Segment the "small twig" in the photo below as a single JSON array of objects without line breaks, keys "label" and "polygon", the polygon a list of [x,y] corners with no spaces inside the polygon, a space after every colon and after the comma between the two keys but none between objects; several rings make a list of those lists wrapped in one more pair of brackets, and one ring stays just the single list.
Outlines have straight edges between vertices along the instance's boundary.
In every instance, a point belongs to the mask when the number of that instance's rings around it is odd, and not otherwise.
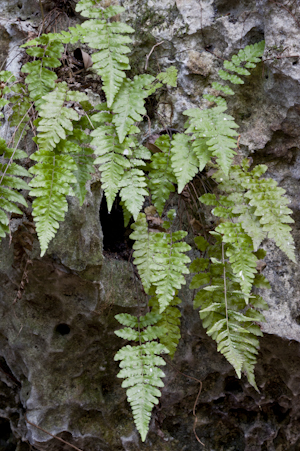
[{"label": "small twig", "polygon": [[196,378],[181,372],[172,364],[165,358],[163,359],[178,373],[188,378],[193,380],[200,384],[199,390],[193,407],[193,415],[195,418],[193,427],[193,431],[196,438],[198,442],[204,446],[206,445],[199,439],[199,438],[196,432],[196,425],[198,420],[196,414],[196,406],[200,395],[202,390],[202,381]]},{"label": "small twig", "polygon": [[55,435],[52,434],[41,427],[33,423],[28,420],[25,414],[24,415],[26,422],[35,427],[39,429],[45,433],[67,445],[78,451],[84,451],[80,449],[68,442]]},{"label": "small twig", "polygon": [[148,66],[149,59],[155,48],[165,42],[163,41],[162,41],[158,43],[153,46],[150,52],[146,57],[145,70],[147,70]]}]

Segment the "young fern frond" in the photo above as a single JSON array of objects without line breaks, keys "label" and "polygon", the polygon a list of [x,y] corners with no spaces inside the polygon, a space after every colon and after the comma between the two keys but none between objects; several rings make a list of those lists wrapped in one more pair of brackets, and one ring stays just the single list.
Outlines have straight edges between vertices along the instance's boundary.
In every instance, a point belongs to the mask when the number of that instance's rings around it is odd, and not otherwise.
[{"label": "young fern frond", "polygon": [[152,409],[157,404],[161,394],[159,388],[164,386],[162,379],[165,375],[159,367],[166,364],[160,354],[168,353],[168,349],[160,343],[153,341],[163,335],[165,331],[163,327],[157,325],[161,316],[151,312],[140,318],[127,314],[121,314],[114,316],[118,321],[126,327],[115,332],[118,336],[128,340],[138,341],[140,344],[136,346],[127,345],[120,349],[113,358],[120,361],[121,370],[117,376],[124,379],[122,387],[127,389],[127,399],[131,406],[135,424],[144,443],[148,432]]},{"label": "young fern frond", "polygon": [[163,135],[155,141],[155,145],[161,149],[161,152],[155,153],[152,156],[152,161],[150,166],[148,186],[150,191],[152,202],[160,215],[162,214],[166,201],[169,197],[170,193],[175,191],[174,184],[176,181],[171,165],[171,150],[170,137],[167,135]]},{"label": "young fern frond", "polygon": [[222,238],[218,233],[213,233],[217,240],[216,245],[210,245],[201,237],[196,238],[195,241],[200,250],[207,252],[208,259],[195,259],[190,267],[191,272],[197,272],[191,283],[190,288],[202,288],[196,295],[194,301],[194,308],[200,308],[200,317],[202,321],[203,327],[207,329],[207,334],[213,338],[218,344],[218,349],[234,367],[238,377],[244,372],[252,386],[257,389],[254,374],[254,368],[259,346],[258,337],[263,335],[256,322],[263,322],[265,317],[256,309],[267,308],[266,304],[259,295],[250,295],[250,303],[248,303],[248,297],[240,290],[239,281],[232,270],[230,263],[225,260],[226,245],[221,242]]},{"label": "young fern frond", "polygon": [[22,195],[22,194],[17,191],[23,189],[28,190],[28,184],[20,177],[26,177],[30,176],[27,170],[21,166],[13,162],[14,159],[22,159],[27,157],[27,154],[23,151],[16,149],[11,149],[7,147],[4,139],[0,138],[0,238],[5,237],[6,233],[9,233],[9,221],[7,213],[11,213],[22,214],[22,212],[16,204],[18,203],[26,207],[27,207],[27,203]]},{"label": "young fern frond", "polygon": [[[244,84],[243,79],[239,75],[249,76],[250,72],[246,68],[255,68],[256,64],[260,62],[264,52],[265,42],[266,41],[262,41],[253,45],[249,45],[239,51],[237,55],[233,55],[231,61],[225,60],[223,64],[225,70],[221,69],[218,73],[219,77],[224,80],[227,81],[227,80],[234,84]],[[221,84],[217,82],[213,82],[212,86],[214,89],[222,92],[226,95],[234,95],[234,91],[228,86]],[[203,97],[210,101],[218,103],[223,98],[210,95],[206,95]],[[230,73],[234,71],[234,74]]]},{"label": "young fern frond", "polygon": [[120,22],[109,22],[110,18],[124,11],[123,7],[112,5],[105,9],[101,7],[101,3],[91,0],[89,2],[82,0],[76,6],[76,10],[86,17],[94,18],[95,19],[85,21],[81,26],[84,31],[81,41],[88,44],[92,48],[100,50],[92,55],[92,59],[94,63],[93,67],[101,77],[103,82],[103,89],[106,95],[108,107],[111,107],[116,96],[126,76],[125,71],[130,69],[128,56],[126,56],[130,51],[129,47],[125,44],[131,43],[131,39],[126,35],[135,31],[129,26]]}]

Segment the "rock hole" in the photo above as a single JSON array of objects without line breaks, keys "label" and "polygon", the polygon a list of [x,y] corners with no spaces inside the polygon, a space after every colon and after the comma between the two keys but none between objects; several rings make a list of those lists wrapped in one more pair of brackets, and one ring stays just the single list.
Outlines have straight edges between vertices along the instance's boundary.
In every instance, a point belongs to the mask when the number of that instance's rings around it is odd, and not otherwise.
[{"label": "rock hole", "polygon": [[22,9],[23,6],[22,3],[18,3],[17,6],[19,9]]},{"label": "rock hole", "polygon": [[16,449],[16,445],[12,443],[13,436],[9,420],[8,420],[4,418],[0,418],[0,450],[3,451],[13,451]]},{"label": "rock hole", "polygon": [[240,383],[237,379],[232,377],[228,377],[225,381],[225,385],[224,390],[228,392],[236,394],[239,393],[243,392],[243,389]]},{"label": "rock hole", "polygon": [[132,230],[130,227],[131,221],[126,228],[124,224],[123,210],[121,205],[119,195],[116,199],[109,214],[105,196],[103,196],[100,209],[100,220],[103,233],[103,245],[104,251],[115,258],[127,260],[131,256],[133,242],[128,238]]},{"label": "rock hole", "polygon": [[57,325],[55,330],[58,334],[62,336],[67,335],[70,333],[70,326],[64,323],[60,323],[62,324]]},{"label": "rock hole", "polygon": [[299,61],[298,59],[294,61],[293,60],[292,65],[297,65]]}]

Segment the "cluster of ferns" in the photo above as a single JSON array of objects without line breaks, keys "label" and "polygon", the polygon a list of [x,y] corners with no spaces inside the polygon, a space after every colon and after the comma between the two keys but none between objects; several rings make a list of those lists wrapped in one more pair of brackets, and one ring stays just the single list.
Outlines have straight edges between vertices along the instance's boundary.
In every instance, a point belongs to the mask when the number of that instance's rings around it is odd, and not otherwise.
[{"label": "cluster of ferns", "polygon": [[[166,132],[154,142],[159,152],[152,153],[141,144],[141,131],[137,125],[146,114],[145,100],[164,85],[176,88],[177,70],[173,66],[155,76],[143,74],[130,79],[125,74],[129,70],[130,34],[135,31],[125,23],[110,20],[125,9],[114,5],[102,8],[100,0],[80,0],[75,7],[87,20],[67,31],[43,35],[22,45],[33,61],[24,64],[20,71],[27,76],[22,84],[8,71],[0,72],[1,106],[14,133],[10,144],[0,138],[0,239],[9,233],[9,218],[12,213],[22,214],[20,205],[28,206],[23,194],[29,191],[42,257],[64,218],[68,207],[66,195],[77,196],[82,205],[86,192],[86,184],[97,166],[109,210],[119,194],[127,225],[133,216],[132,234],[134,262],[149,300],[146,315],[119,314],[115,317],[124,327],[115,332],[118,336],[132,343],[121,348],[114,357],[120,362],[120,377],[133,413],[134,421],[143,441],[147,435],[153,406],[158,403],[164,373],[161,368],[165,363],[163,354],[174,356],[180,337],[180,311],[177,306],[181,301],[178,296],[189,272],[194,274],[189,288],[196,289],[194,305],[209,336],[217,342],[217,348],[233,366],[238,377],[245,374],[251,385],[257,389],[254,371],[261,333],[259,323],[265,320],[262,311],[268,307],[255,288],[268,288],[268,281],[257,271],[257,262],[266,255],[260,246],[264,239],[272,239],[291,260],[295,260],[293,241],[289,224],[293,222],[285,193],[273,179],[262,177],[268,168],[263,164],[251,168],[247,158],[234,165],[237,146],[237,124],[227,112],[226,96],[235,94],[229,84],[244,84],[243,78],[261,61],[264,50],[264,41],[245,47],[224,64],[224,69],[219,71],[220,83],[211,83],[215,95],[206,95],[207,105],[204,109],[194,108],[182,112],[187,118],[185,130],[170,137]],[[184,240],[188,232],[172,228],[176,211],[164,208],[175,189],[180,194],[199,171],[205,171],[208,166],[217,187],[214,193],[206,193],[199,198],[199,202],[213,207],[212,214],[219,218],[218,225],[207,240],[201,234],[194,239],[199,257],[192,262],[187,254],[192,249]],[[70,90],[66,82],[58,82],[54,68],[60,67],[64,44],[79,42],[92,48],[93,71],[102,78],[106,102],[93,107],[84,92]],[[36,150],[30,157],[33,163],[28,171],[22,165],[22,159],[29,157],[18,147],[32,124],[35,133]],[[146,198],[151,201],[154,211],[165,219],[159,232],[150,228],[143,209]],[[36,118],[32,123],[33,110]]]}]

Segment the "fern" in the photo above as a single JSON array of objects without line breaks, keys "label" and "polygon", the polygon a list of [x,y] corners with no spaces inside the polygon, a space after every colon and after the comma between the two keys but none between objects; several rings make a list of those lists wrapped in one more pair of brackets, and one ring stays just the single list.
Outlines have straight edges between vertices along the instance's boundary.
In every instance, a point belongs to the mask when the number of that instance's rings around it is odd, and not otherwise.
[{"label": "fern", "polygon": [[28,186],[21,177],[28,177],[29,175],[28,171],[21,166],[13,162],[14,159],[22,159],[27,157],[27,154],[23,151],[16,149],[11,149],[7,147],[4,139],[0,138],[0,215],[0,238],[5,237],[6,233],[9,233],[9,220],[7,214],[8,213],[24,214],[22,212],[16,204],[18,203],[26,207],[27,207],[27,203],[22,195],[22,194],[17,191],[23,189],[28,190]]},{"label": "fern", "polygon": [[[191,249],[188,244],[181,241],[188,233],[184,231],[171,232],[169,233],[164,232],[156,233],[151,236],[146,229],[146,220],[144,215],[140,214],[138,218],[137,224],[132,226],[136,231],[129,237],[137,240],[133,247],[135,251],[133,255],[145,289],[147,293],[152,283],[155,288],[161,314],[173,300],[176,293],[186,282],[183,274],[189,273],[186,264],[191,260],[184,254]],[[168,217],[172,220],[174,219],[175,211],[171,209],[168,213]],[[164,226],[169,228],[170,224],[165,221]]]},{"label": "fern", "polygon": [[[233,158],[236,153],[233,149],[235,149],[237,145],[236,139],[232,138],[238,135],[234,129],[239,127],[234,121],[233,117],[223,113],[228,108],[225,106],[218,106],[208,110],[192,109],[188,110],[183,113],[191,118],[186,133],[193,133],[195,140],[193,146],[201,167],[203,168],[203,159],[205,165],[209,160],[210,156],[215,156],[218,164],[224,172],[226,174],[228,174]],[[204,146],[203,138],[205,138],[205,144]]]},{"label": "fern", "polygon": [[81,0],[76,6],[76,10],[86,17],[94,18],[94,20],[87,20],[82,25],[82,29],[85,34],[81,37],[81,41],[88,44],[92,48],[100,50],[92,55],[92,59],[94,63],[93,67],[101,77],[103,82],[103,89],[106,95],[108,107],[111,107],[114,100],[122,84],[125,77],[125,70],[130,69],[129,60],[126,54],[131,51],[127,45],[132,41],[126,34],[135,32],[132,28],[124,23],[116,22],[109,22],[110,18],[124,11],[123,7],[112,5],[105,9],[96,1],[92,1]]},{"label": "fern", "polygon": [[73,126],[72,121],[76,121],[80,118],[78,114],[75,110],[63,106],[65,102],[73,98],[72,92],[68,91],[67,83],[61,83],[57,85],[56,90],[44,96],[44,100],[49,102],[40,104],[40,118],[36,121],[38,134],[35,140],[39,146],[39,150],[32,155],[31,159],[39,162],[29,170],[35,177],[30,183],[31,190],[29,194],[36,198],[33,203],[33,215],[37,224],[37,231],[41,248],[41,255],[44,255],[50,241],[54,236],[59,226],[59,221],[64,220],[64,215],[68,208],[66,198],[70,191],[71,185],[77,182],[73,174],[78,169],[74,160],[68,155],[62,154],[56,147],[61,140],[65,140],[68,132],[73,132]]},{"label": "fern", "polygon": [[47,99],[43,99],[43,97],[55,88],[55,82],[57,79],[57,75],[52,71],[46,68],[58,68],[61,64],[59,59],[64,49],[63,45],[60,42],[51,40],[51,36],[47,35],[43,35],[39,38],[28,42],[21,47],[26,47],[31,46],[26,51],[29,55],[40,59],[27,63],[22,67],[21,71],[29,74],[25,80],[28,87],[30,99],[34,102],[35,108],[39,110],[41,106]]},{"label": "fern", "polygon": [[[136,218],[142,206],[145,197],[148,193],[145,188],[146,184],[144,173],[136,166],[142,166],[144,163],[142,158],[149,158],[149,153],[147,149],[144,150],[144,155],[140,155],[141,150],[132,137],[128,137],[121,143],[117,134],[116,128],[112,122],[113,115],[108,112],[104,111],[96,114],[91,118],[111,125],[101,125],[90,134],[93,138],[92,143],[96,148],[95,153],[98,157],[96,158],[95,163],[100,165],[102,185],[106,195],[108,210],[110,211],[115,198],[120,188],[120,194],[126,208]],[[137,147],[136,152],[133,149]]]},{"label": "fern", "polygon": [[266,172],[268,166],[262,165],[258,165],[251,172],[249,169],[249,163],[247,159],[244,159],[241,167],[237,165],[233,166],[228,176],[221,171],[216,172],[213,177],[219,184],[219,189],[224,192],[229,193],[227,196],[220,196],[218,200],[215,195],[210,194],[202,196],[200,199],[204,203],[218,206],[212,211],[215,215],[225,219],[229,218],[237,218],[246,234],[252,239],[254,250],[257,250],[263,239],[267,237],[274,240],[280,249],[293,261],[295,261],[294,244],[291,232],[291,227],[287,224],[295,222],[291,217],[292,211],[286,206],[290,201],[284,196],[285,190],[277,186],[277,183],[272,179],[262,179],[261,175]]},{"label": "fern", "polygon": [[[173,359],[175,353],[179,342],[181,337],[180,330],[180,320],[181,314],[178,308],[176,307],[181,301],[177,296],[176,293],[172,300],[168,306],[160,316],[161,317],[157,323],[156,323],[158,327],[162,327],[165,331],[162,335],[158,337],[161,344],[162,344],[168,349],[170,357]],[[148,305],[152,308],[151,312],[155,314],[159,314],[160,307],[159,302],[157,296],[153,295],[150,299]],[[155,293],[155,289],[153,286],[152,293],[153,294]]]},{"label": "fern", "polygon": [[120,360],[121,371],[118,373],[118,377],[123,378],[122,388],[127,388],[127,399],[131,406],[135,423],[144,443],[148,430],[151,417],[151,412],[154,405],[158,404],[158,400],[161,395],[160,391],[157,387],[161,388],[164,385],[161,379],[166,375],[157,367],[165,365],[165,362],[160,355],[169,352],[167,348],[154,340],[165,333],[164,327],[156,326],[161,316],[151,312],[142,317],[137,317],[127,314],[120,314],[115,317],[120,323],[127,327],[121,330],[115,332],[118,336],[128,340],[138,341],[140,344],[136,346],[127,345],[120,349],[115,356],[114,360]]},{"label": "fern", "polygon": [[199,249],[207,252],[208,258],[194,260],[190,267],[191,272],[199,272],[193,277],[190,288],[201,288],[194,298],[194,308],[200,308],[200,317],[202,321],[203,327],[207,329],[207,333],[218,343],[218,349],[234,367],[238,377],[240,377],[244,371],[251,385],[257,389],[254,374],[254,370],[259,344],[257,337],[262,336],[262,332],[256,322],[264,321],[264,316],[256,309],[267,308],[266,304],[259,295],[250,295],[250,304],[248,304],[248,297],[239,289],[239,281],[235,275],[230,264],[225,259],[224,244],[221,243],[222,238],[216,231],[214,235],[217,240],[216,245],[209,245],[202,236],[195,239]]},{"label": "fern", "polygon": [[166,201],[169,197],[170,193],[176,191],[173,184],[176,183],[176,179],[173,173],[171,165],[171,147],[169,135],[163,135],[155,141],[155,145],[162,151],[152,155],[152,161],[150,165],[149,178],[148,186],[150,190],[152,201],[158,212],[161,216]]},{"label": "fern", "polygon": [[195,152],[190,143],[189,137],[183,134],[176,134],[172,141],[172,145],[171,152],[172,168],[176,177],[178,185],[178,193],[181,193],[187,183],[195,176],[198,171],[199,163]]},{"label": "fern", "polygon": [[115,98],[112,108],[115,114],[113,117],[113,122],[116,126],[116,128],[120,142],[123,142],[134,122],[139,122],[146,113],[146,110],[144,106],[144,99],[148,96],[147,91],[143,88],[148,85],[153,81],[154,77],[147,75],[140,75],[135,77],[132,81],[127,79],[123,83],[118,93]]}]

